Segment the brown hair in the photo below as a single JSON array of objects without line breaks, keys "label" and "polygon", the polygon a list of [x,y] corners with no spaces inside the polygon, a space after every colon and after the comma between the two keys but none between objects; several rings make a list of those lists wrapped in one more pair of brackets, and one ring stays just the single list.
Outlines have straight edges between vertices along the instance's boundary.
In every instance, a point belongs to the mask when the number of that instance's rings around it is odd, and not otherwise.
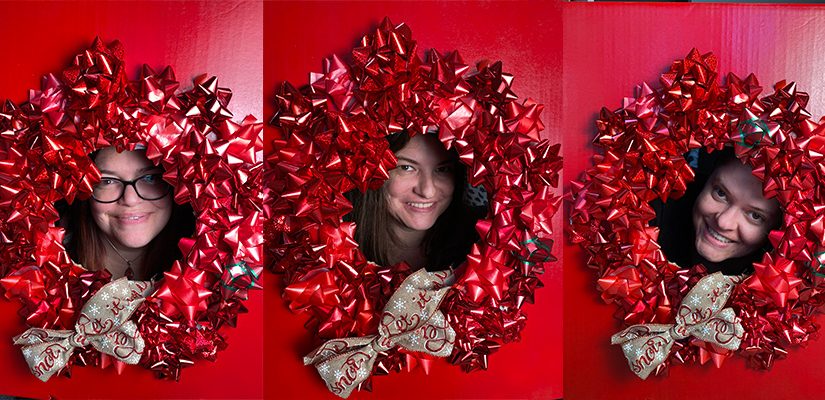
[{"label": "brown hair", "polygon": [[[93,219],[90,202],[95,200],[75,201],[69,208],[68,214],[61,224],[67,231],[68,242],[66,248],[71,258],[88,270],[95,271],[105,269],[103,262],[106,252],[107,244],[100,229]],[[173,203],[172,215],[166,225],[156,237],[149,242],[146,251],[146,255],[142,260],[139,270],[144,271],[148,279],[170,268],[174,261],[180,259],[182,255],[178,247],[179,240],[184,237],[190,237],[194,232],[195,219],[192,209],[189,205],[180,205]]]},{"label": "brown hair", "polygon": [[[466,169],[460,161],[456,152],[451,150],[450,155],[455,164],[455,188],[450,205],[438,218],[435,224],[428,230],[423,242],[424,251],[427,262],[427,269],[444,269],[463,261],[477,237],[474,227],[476,219],[462,202],[466,179]],[[383,265],[388,265],[391,251],[396,245],[397,239],[391,228],[391,222],[395,217],[389,213],[383,187],[376,190],[369,190],[365,193],[355,190],[346,194],[353,204],[353,211],[343,219],[356,223],[355,238],[367,260]],[[387,136],[392,152],[398,152],[409,142],[410,138],[406,131]]]},{"label": "brown hair", "polygon": [[[91,211],[91,203],[93,199],[75,201],[70,207],[63,203],[56,208],[68,211],[61,213],[61,219],[59,225],[66,229],[66,249],[72,259],[88,270],[97,271],[105,269],[103,262],[105,258],[107,245],[102,232],[93,219]],[[146,273],[146,278],[151,278],[170,268],[174,261],[180,259],[182,255],[178,247],[179,240],[184,237],[192,237],[195,227],[195,218],[193,210],[188,204],[180,205],[172,202],[172,212],[168,222],[158,235],[149,242],[139,270]],[[92,160],[96,159],[97,151],[89,155]],[[171,191],[167,196],[172,196]]]}]

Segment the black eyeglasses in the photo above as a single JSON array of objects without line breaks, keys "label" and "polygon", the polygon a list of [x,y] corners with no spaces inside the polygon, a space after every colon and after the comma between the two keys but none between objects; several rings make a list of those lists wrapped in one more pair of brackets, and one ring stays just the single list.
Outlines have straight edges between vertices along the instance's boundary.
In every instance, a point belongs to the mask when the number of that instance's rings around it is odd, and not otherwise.
[{"label": "black eyeglasses", "polygon": [[144,200],[150,201],[162,198],[169,194],[171,190],[171,186],[162,179],[162,174],[148,174],[140,177],[134,180],[128,181],[115,178],[105,177],[93,188],[92,198],[99,203],[112,203],[121,199],[125,193],[126,186],[132,186],[139,197]]}]

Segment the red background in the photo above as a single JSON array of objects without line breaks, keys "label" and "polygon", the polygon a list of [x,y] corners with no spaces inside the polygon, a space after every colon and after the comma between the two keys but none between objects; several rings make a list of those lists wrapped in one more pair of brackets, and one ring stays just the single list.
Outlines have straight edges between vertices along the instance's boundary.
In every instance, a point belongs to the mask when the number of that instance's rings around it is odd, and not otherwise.
[{"label": "red background", "polygon": [[[733,72],[743,78],[750,72],[754,72],[765,89],[762,94],[771,93],[773,84],[780,80],[797,81],[799,89],[812,94],[808,109],[815,117],[825,113],[825,83],[822,78],[825,9],[806,6],[643,4],[572,4],[564,6],[564,136],[565,176],[575,180],[589,164],[597,114],[601,107],[618,108],[623,97],[633,95],[633,87],[643,81],[658,85],[658,75],[666,71],[672,61],[685,56],[694,46],[704,53],[712,51],[718,56],[720,73]],[[564,250],[565,373],[564,377],[565,399],[641,399],[822,398],[825,386],[822,376],[825,365],[825,341],[814,341],[806,348],[793,348],[786,360],[777,362],[770,372],[762,372],[746,368],[742,357],[731,358],[718,370],[711,365],[671,367],[669,378],[651,377],[643,382],[630,372],[619,346],[609,346],[610,336],[621,328],[612,315],[616,307],[602,303],[595,288],[595,273],[585,268],[579,247],[567,245]]]},{"label": "red background", "polygon": [[[26,101],[28,88],[40,88],[40,76],[63,68],[98,35],[108,42],[117,39],[125,45],[127,72],[134,80],[144,62],[159,71],[166,65],[173,65],[183,91],[192,87],[191,79],[202,73],[218,75],[220,86],[232,88],[234,96],[229,108],[239,120],[249,113],[261,117],[262,3],[156,3],[152,2],[74,3],[16,3],[0,2],[0,36],[4,38],[0,47],[3,54],[0,66],[0,98],[9,98],[17,102]],[[112,369],[73,367],[73,378],[55,377],[43,384],[29,372],[19,349],[12,346],[10,338],[26,329],[17,313],[18,304],[0,299],[0,379],[0,394],[42,398],[53,396],[60,398],[260,398],[262,394],[262,291],[253,292],[247,304],[250,312],[239,317],[238,328],[229,330],[229,349],[220,353],[217,362],[198,361],[196,366],[184,370],[180,382],[157,380],[149,370],[129,366],[120,377]]]},{"label": "red background", "polygon": [[[363,34],[374,28],[384,16],[410,24],[421,49],[460,50],[468,64],[481,59],[502,59],[506,70],[515,74],[515,93],[545,103],[546,137],[558,142],[563,131],[566,178],[576,178],[589,163],[595,118],[602,105],[614,109],[643,80],[654,84],[673,59],[685,56],[692,47],[718,55],[721,72],[756,73],[766,90],[780,79],[795,80],[812,98],[808,108],[815,116],[825,113],[825,87],[822,70],[824,8],[805,6],[644,4],[416,3],[307,3],[168,3],[0,3],[3,61],[0,65],[0,96],[23,102],[29,88],[38,88],[40,75],[61,69],[98,34],[107,40],[119,39],[125,44],[130,75],[134,77],[143,62],[159,69],[172,63],[185,90],[191,78],[203,72],[219,75],[221,86],[233,88],[235,96],[230,107],[238,119],[249,113],[267,119],[278,83],[286,79],[297,85],[307,82],[309,71],[320,71],[322,59],[332,54],[347,55]],[[131,367],[120,377],[111,370],[73,368],[73,379],[57,377],[44,385],[30,375],[18,349],[12,347],[10,338],[24,329],[13,302],[0,302],[0,393],[43,398],[131,397],[292,398],[332,398],[312,368],[302,366],[299,359],[316,345],[302,326],[303,318],[289,313],[280,299],[280,288],[270,274],[264,294],[254,292],[249,302],[250,314],[241,316],[238,328],[229,332],[229,347],[215,363],[202,362],[184,371],[181,383],[156,380],[149,371]],[[747,369],[741,357],[728,360],[720,370],[710,366],[672,367],[670,377],[641,381],[629,371],[619,348],[608,345],[610,335],[620,327],[612,317],[614,307],[599,301],[592,272],[584,268],[579,248],[565,245],[564,333],[565,397],[572,399],[627,398],[819,398],[825,389],[822,377],[825,341],[814,341],[805,349],[795,348],[768,373]],[[538,292],[537,304],[526,308],[531,319],[520,343],[509,344],[490,358],[490,370],[466,375],[447,363],[437,363],[428,377],[420,371],[375,378],[374,394],[356,394],[351,398],[552,398],[561,396],[562,347],[562,279],[559,262],[544,276],[546,287]],[[562,63],[561,8],[564,15],[564,58]],[[263,86],[261,43],[265,45]],[[553,222],[560,228],[561,216]]]},{"label": "red background", "polygon": [[[433,47],[443,51],[459,50],[466,63],[473,65],[478,59],[502,60],[504,69],[515,75],[514,91],[523,99],[531,97],[546,105],[542,118],[548,128],[544,135],[557,143],[560,137],[561,87],[561,26],[559,5],[552,3],[432,3],[428,2],[378,3],[309,3],[265,3],[264,107],[267,118],[273,114],[273,101],[277,86],[285,80],[299,86],[308,83],[309,73],[321,71],[322,60],[333,54],[347,57],[363,35],[372,31],[386,15],[395,23],[405,22],[411,27],[420,53]],[[561,264],[553,263],[543,279],[546,287],[537,291],[536,304],[526,306],[529,320],[521,342],[509,344],[490,357],[489,370],[465,374],[458,368],[443,361],[436,363],[427,376],[421,370],[374,378],[374,393],[355,393],[350,399],[524,398],[549,399],[562,397],[561,380],[562,359],[561,338]],[[281,284],[265,288],[266,360],[264,374],[266,378],[265,393],[267,398],[294,399],[337,398],[328,392],[314,368],[302,366],[301,358],[317,345],[303,327],[304,317],[290,314],[280,297]],[[556,243],[560,243],[560,212],[553,223],[558,229]],[[268,282],[279,281],[279,277],[268,275]],[[560,245],[553,250],[560,257]]]}]

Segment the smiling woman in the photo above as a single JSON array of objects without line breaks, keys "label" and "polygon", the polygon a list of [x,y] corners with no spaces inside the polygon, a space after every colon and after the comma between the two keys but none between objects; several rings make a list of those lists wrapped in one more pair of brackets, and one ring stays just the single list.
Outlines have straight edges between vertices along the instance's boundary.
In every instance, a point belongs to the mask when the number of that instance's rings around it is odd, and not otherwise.
[{"label": "smiling woman", "polygon": [[733,158],[716,169],[702,190],[693,207],[692,216],[695,233],[695,245],[697,253],[711,262],[721,262],[728,259],[742,257],[754,252],[766,243],[769,231],[779,223],[780,210],[777,200],[763,198],[761,182],[752,175],[750,168]]},{"label": "smiling woman", "polygon": [[660,243],[665,254],[672,261],[685,268],[702,263],[710,273],[720,271],[727,275],[733,275],[748,272],[753,262],[757,261],[770,247],[768,233],[779,226],[782,214],[777,199],[765,199],[762,190],[762,183],[753,174],[750,168],[737,159],[732,149],[727,149],[711,154],[700,152],[695,163],[697,178],[688,188],[683,198],[663,204],[657,200],[654,204],[658,217],[652,224],[660,227]]},{"label": "smiling woman", "polygon": [[112,146],[94,153],[92,157],[101,174],[101,181],[94,187],[91,200],[75,202],[61,222],[67,230],[66,247],[73,260],[90,270],[107,269],[114,279],[125,276],[139,280],[149,280],[167,268],[181,256],[177,246],[179,238],[191,236],[194,229],[194,218],[190,206],[181,206],[174,204],[171,194],[171,186],[162,180],[163,169],[151,163],[143,150],[117,152]]},{"label": "smiling woman", "polygon": [[383,265],[393,265],[403,261],[415,270],[419,269],[438,270],[456,266],[463,261],[477,237],[473,228],[474,220],[468,207],[463,204],[465,170],[456,153],[447,151],[434,134],[417,135],[411,138],[405,131],[388,136],[388,140],[398,162],[396,167],[389,172],[390,177],[380,189],[350,194],[353,204],[353,210],[348,219],[356,222],[355,238],[368,260]]}]

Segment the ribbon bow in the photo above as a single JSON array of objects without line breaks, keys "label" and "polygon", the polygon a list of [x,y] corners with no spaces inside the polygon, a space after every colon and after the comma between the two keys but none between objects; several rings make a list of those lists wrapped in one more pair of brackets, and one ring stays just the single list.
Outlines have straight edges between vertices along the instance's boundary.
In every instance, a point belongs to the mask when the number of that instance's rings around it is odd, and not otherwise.
[{"label": "ribbon bow", "polygon": [[121,278],[102,287],[83,307],[73,330],[56,330],[32,328],[14,338],[14,344],[22,346],[22,351],[32,373],[39,379],[45,382],[67,364],[75,348],[84,347],[91,344],[96,350],[113,356],[118,360],[128,364],[135,364],[140,360],[144,347],[144,342],[135,323],[129,319],[148,293],[151,287],[150,282],[136,282]]},{"label": "ribbon bow", "polygon": [[683,339],[692,336],[702,341],[711,343],[730,350],[738,349],[744,334],[743,327],[732,308],[723,308],[735,285],[734,278],[724,276],[720,271],[701,279],[688,293],[682,301],[677,313],[675,325],[665,324],[641,324],[632,326],[614,335],[611,339],[611,344],[620,344],[632,371],[643,379],[665,361],[675,340]]},{"label": "ribbon bow", "polygon": [[356,387],[370,376],[378,352],[385,351],[397,346],[417,352],[421,352],[440,357],[447,357],[452,351],[455,334],[438,308],[454,279],[452,272],[446,271],[429,273],[424,270],[420,270],[407,277],[401,285],[393,294],[383,311],[377,335],[329,340],[303,359],[305,365],[314,364],[330,391],[343,398],[347,398]]}]

